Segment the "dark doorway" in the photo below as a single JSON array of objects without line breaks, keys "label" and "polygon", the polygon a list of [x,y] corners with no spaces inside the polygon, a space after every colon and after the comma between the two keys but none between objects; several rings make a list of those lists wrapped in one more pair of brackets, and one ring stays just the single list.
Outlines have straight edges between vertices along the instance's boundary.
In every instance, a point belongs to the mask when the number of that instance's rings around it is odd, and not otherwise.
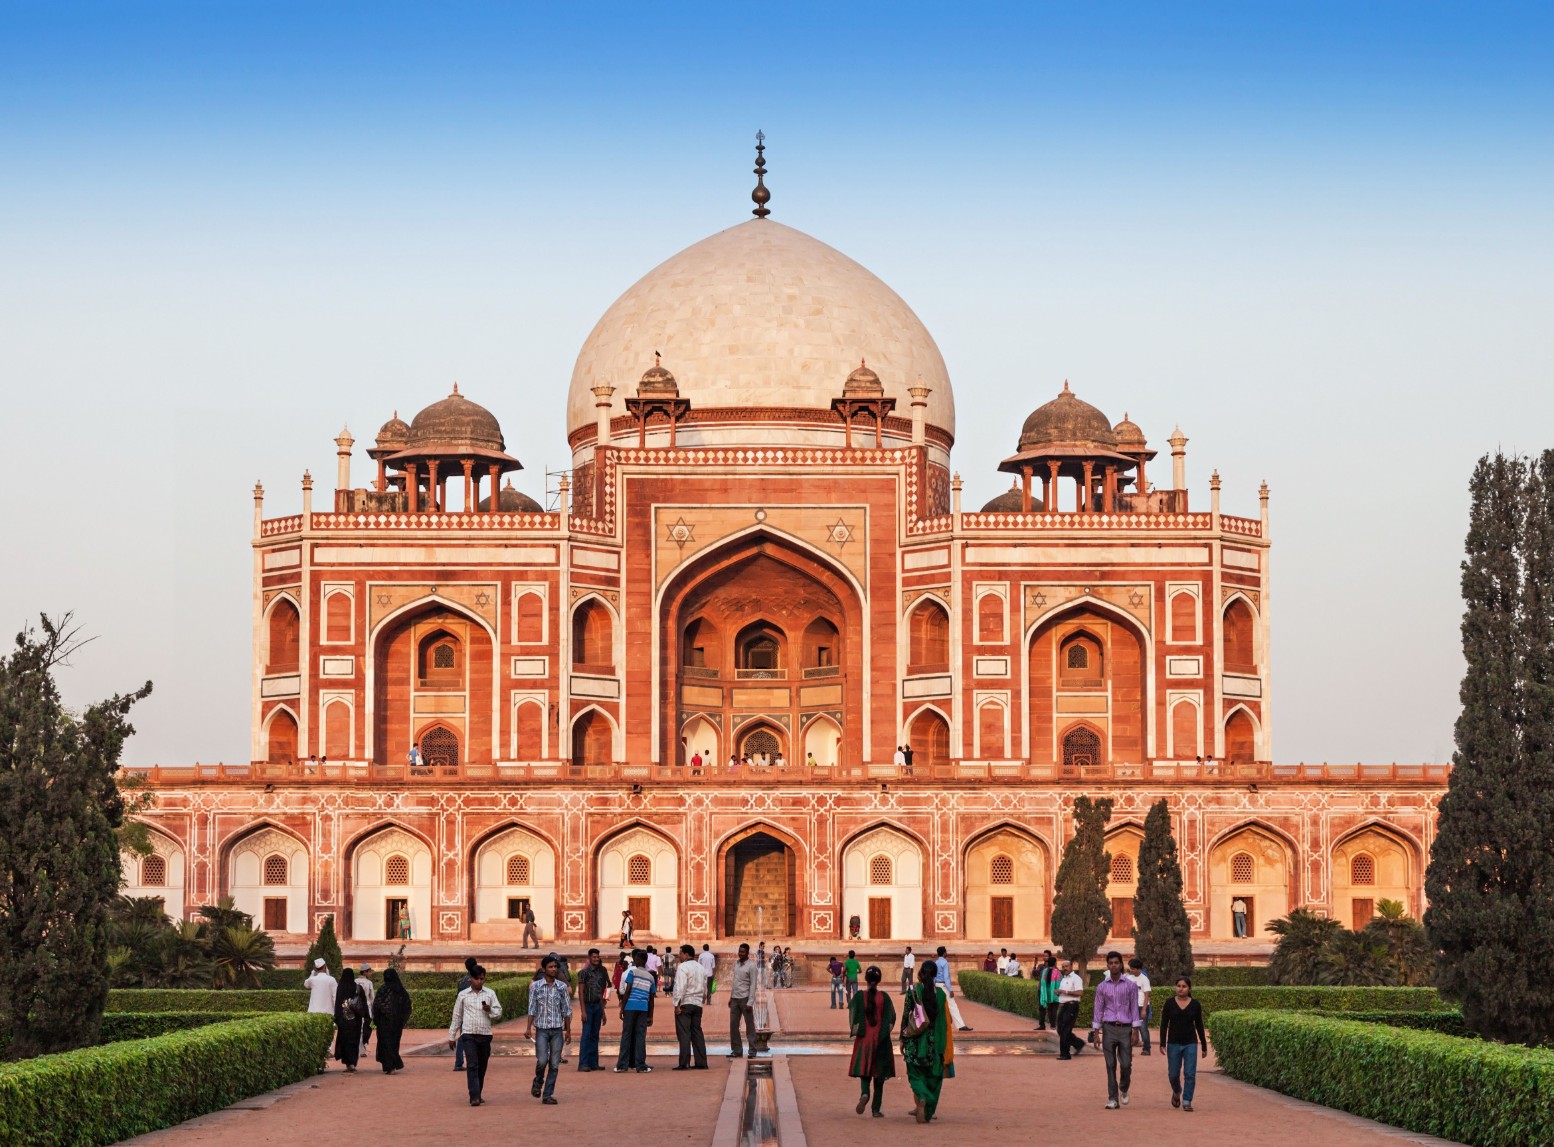
[{"label": "dark doorway", "polygon": [[796,935],[796,867],[793,850],[776,837],[757,830],[729,846],[724,853],[724,932],[725,936],[786,937]]},{"label": "dark doorway", "polygon": [[522,920],[530,905],[529,897],[510,897],[507,901],[507,918],[513,920]]},{"label": "dark doorway", "polygon": [[288,902],[286,898],[265,898],[263,904],[264,930],[268,932],[287,932],[287,910]]},{"label": "dark doorway", "polygon": [[1133,898],[1114,898],[1110,899],[1113,916],[1112,937],[1117,938],[1131,938],[1134,926]]},{"label": "dark doorway", "polygon": [[869,937],[870,941],[890,939],[892,920],[892,899],[888,897],[870,897],[869,902]]},{"label": "dark doorway", "polygon": [[408,909],[408,900],[404,898],[390,898],[385,901],[385,938],[391,940],[400,939],[400,920],[401,912]]},{"label": "dark doorway", "polygon": [[631,916],[634,933],[644,935],[651,934],[652,928],[651,910],[652,898],[648,896],[635,896],[627,898],[627,906]]},{"label": "dark doorway", "polygon": [[991,897],[991,938],[997,939],[1014,938],[1014,897]]},{"label": "dark doorway", "polygon": [[1364,930],[1376,915],[1374,898],[1353,898],[1352,903],[1352,929],[1357,932]]}]

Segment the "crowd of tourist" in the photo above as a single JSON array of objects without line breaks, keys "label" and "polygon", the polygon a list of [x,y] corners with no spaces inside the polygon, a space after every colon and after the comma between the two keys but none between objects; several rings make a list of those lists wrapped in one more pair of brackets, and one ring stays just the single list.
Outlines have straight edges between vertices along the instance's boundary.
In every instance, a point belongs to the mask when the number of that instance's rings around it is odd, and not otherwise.
[{"label": "crowd of tourist", "polygon": [[[718,961],[708,944],[658,950],[654,945],[622,947],[610,968],[598,948],[589,948],[586,964],[574,976],[559,953],[544,955],[528,990],[524,1038],[535,1043],[535,1067],[530,1094],[549,1106],[557,1103],[556,1083],[573,1039],[574,1015],[580,1013],[579,1072],[601,1071],[601,1043],[612,1003],[621,1025],[613,1072],[648,1073],[647,1034],[662,1007],[671,1007],[678,1050],[676,1071],[708,1070],[704,1015],[719,990]],[[934,1119],[945,1080],[955,1076],[955,1032],[972,1031],[960,1015],[945,947],[920,962],[909,945],[902,956],[900,1006],[881,986],[885,975],[877,965],[864,969],[855,949],[829,960],[830,1008],[848,1010],[852,1047],[848,1073],[861,1084],[855,1111],[881,1117],[885,1082],[896,1076],[895,1055],[898,1046],[913,1096],[913,1119],[922,1124]],[[1048,951],[1035,961],[1030,977],[1038,982],[1037,1030],[1056,1027],[1059,1061],[1068,1061],[1090,1047],[1100,1051],[1105,1061],[1109,1111],[1129,1105],[1134,1051],[1150,1056],[1151,983],[1141,961],[1108,952],[1106,976],[1097,984],[1088,1042],[1074,1034],[1085,983],[1073,964]],[[332,1056],[353,1073],[377,1033],[376,1060],[387,1075],[403,1069],[399,1045],[412,1011],[410,996],[393,967],[376,987],[370,965],[345,969],[337,982],[320,958],[303,985],[310,993],[309,1011],[332,1014],[337,1029]],[[492,1025],[503,1017],[503,1004],[486,982],[486,970],[471,957],[460,980],[447,1038],[455,1053],[454,1070],[465,1074],[470,1106],[481,1106],[492,1045]],[[759,988],[792,987],[792,951],[762,942],[755,952],[743,942],[726,971],[731,1059],[757,1054],[755,1004]],[[1208,1049],[1201,1005],[1191,995],[1191,981],[1183,976],[1162,1012],[1159,1031],[1175,1108],[1192,1112],[1198,1055]],[[1017,954],[988,952],[981,969],[994,974],[1024,977]]]}]

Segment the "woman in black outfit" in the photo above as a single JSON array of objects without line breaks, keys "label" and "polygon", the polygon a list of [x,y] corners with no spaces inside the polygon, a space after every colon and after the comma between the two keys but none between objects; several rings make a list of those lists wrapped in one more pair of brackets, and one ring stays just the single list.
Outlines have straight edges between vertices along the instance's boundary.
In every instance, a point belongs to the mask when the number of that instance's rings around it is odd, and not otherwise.
[{"label": "woman in black outfit", "polygon": [[1185,977],[1177,979],[1174,995],[1161,1012],[1160,1041],[1166,1052],[1169,1078],[1173,1094],[1172,1106],[1191,1113],[1195,1086],[1197,1060],[1200,1048],[1206,1056],[1208,1049],[1201,1004],[1191,997],[1191,980]]},{"label": "woman in black outfit", "polygon": [[376,994],[373,1005],[373,1015],[378,1031],[378,1044],[375,1057],[387,1075],[404,1068],[399,1052],[399,1048],[403,1031],[411,1014],[411,1001],[396,969],[390,968],[384,973],[383,986]]},{"label": "woman in black outfit", "polygon": [[355,1072],[361,1049],[363,1020],[368,1016],[368,1007],[364,989],[356,983],[354,970],[347,968],[341,974],[335,1004],[335,1020],[337,1035],[334,1052],[335,1058],[344,1064],[346,1072]]}]

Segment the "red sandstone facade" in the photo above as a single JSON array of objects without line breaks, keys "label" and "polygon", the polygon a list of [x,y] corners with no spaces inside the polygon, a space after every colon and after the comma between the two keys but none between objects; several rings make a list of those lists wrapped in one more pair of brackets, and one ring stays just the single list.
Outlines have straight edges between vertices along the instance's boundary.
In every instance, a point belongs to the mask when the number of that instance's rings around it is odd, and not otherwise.
[{"label": "red sandstone facade", "polygon": [[[1064,392],[1031,415],[1009,460],[1018,486],[979,512],[966,511],[948,463],[954,424],[942,362],[925,331],[840,324],[834,355],[875,364],[823,378],[827,351],[799,362],[803,383],[768,385],[769,362],[786,362],[790,307],[745,301],[737,338],[719,332],[720,311],[667,328],[652,309],[724,267],[766,266],[781,300],[818,293],[817,315],[867,309],[884,284],[799,233],[759,219],[692,248],[627,293],[591,336],[573,380],[572,475],[551,512],[497,482],[515,468],[492,414],[456,393],[378,435],[370,485],[352,489],[350,435],[340,437],[333,504],[315,509],[306,479],[301,514],[265,520],[255,489],[253,742],[248,766],[154,770],[157,857],[127,861],[131,893],[165,895],[176,913],[229,893],[275,932],[305,934],[333,915],[344,938],[515,941],[518,912],[532,906],[545,936],[577,941],[613,934],[629,906],[641,934],[701,940],[731,935],[842,937],[855,917],[864,940],[1034,940],[1048,935],[1053,879],[1076,793],[1114,796],[1112,897],[1125,934],[1143,816],[1154,799],[1171,800],[1196,934],[1232,940],[1231,902],[1245,902],[1254,939],[1266,921],[1304,904],[1359,921],[1385,896],[1417,912],[1444,768],[1278,766],[1272,763],[1268,490],[1254,519],[1223,514],[1216,474],[1205,506],[1189,505],[1183,436],[1174,434],[1171,488],[1149,484],[1145,436]],[[621,309],[670,347],[622,402],[600,362],[639,353],[611,327]]]}]

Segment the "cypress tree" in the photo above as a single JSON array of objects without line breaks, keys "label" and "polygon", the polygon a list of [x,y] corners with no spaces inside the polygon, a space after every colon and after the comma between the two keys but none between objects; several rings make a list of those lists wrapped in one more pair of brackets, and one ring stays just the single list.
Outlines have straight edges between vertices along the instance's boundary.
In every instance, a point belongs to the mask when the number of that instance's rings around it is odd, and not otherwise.
[{"label": "cypress tree", "polygon": [[1105,827],[1111,816],[1113,802],[1109,797],[1093,801],[1088,796],[1078,796],[1074,803],[1075,833],[1065,847],[1057,875],[1051,927],[1053,941],[1060,947],[1065,958],[1075,961],[1082,970],[1094,956],[1111,931],[1113,921],[1110,903],[1106,895],[1111,857],[1105,848]]},{"label": "cypress tree", "polygon": [[1532,1045],[1554,1038],[1554,1016],[1545,1003],[1554,968],[1554,762],[1554,701],[1550,695],[1554,658],[1554,453],[1534,464],[1501,455],[1479,460],[1471,484],[1472,503],[1462,571],[1464,672],[1452,774],[1442,802],[1425,885],[1430,904],[1425,916],[1427,935],[1437,957],[1436,982],[1442,993],[1460,1003],[1466,1024],[1481,1036]]},{"label": "cypress tree", "polygon": [[120,887],[119,837],[126,809],[114,779],[123,742],[133,731],[126,718],[133,703],[149,694],[150,682],[134,693],[112,697],[75,714],[62,705],[53,672],[80,646],[67,616],[58,622],[41,618],[42,633],[24,629],[9,657],[0,658],[0,849],[0,1014],[8,1030],[7,1057],[22,1058],[95,1044],[107,996],[110,911]]},{"label": "cypress tree", "polygon": [[1191,976],[1194,969],[1190,925],[1182,898],[1183,881],[1166,799],[1161,799],[1152,806],[1146,818],[1144,838],[1140,849],[1135,902],[1135,954],[1143,963],[1153,982],[1169,985],[1181,976]]},{"label": "cypress tree", "polygon": [[329,915],[306,953],[304,969],[308,974],[312,973],[315,959],[324,958],[330,974],[338,977],[343,967],[343,955],[337,939],[333,915]]}]

